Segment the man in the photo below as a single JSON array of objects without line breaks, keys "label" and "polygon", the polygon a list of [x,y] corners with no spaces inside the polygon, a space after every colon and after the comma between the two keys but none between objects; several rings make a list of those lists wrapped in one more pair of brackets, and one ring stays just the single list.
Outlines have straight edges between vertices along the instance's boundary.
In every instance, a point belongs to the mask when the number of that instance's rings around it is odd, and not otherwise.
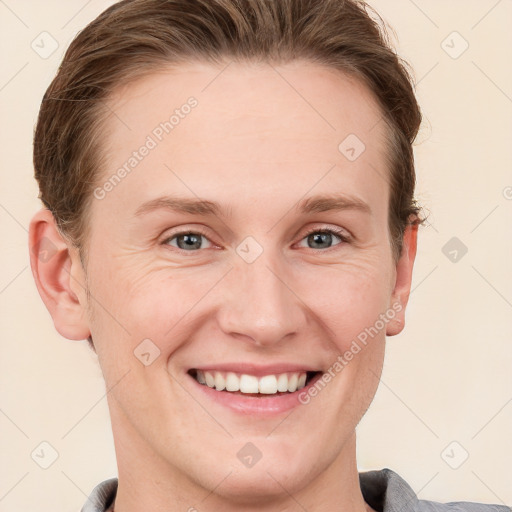
[{"label": "man", "polygon": [[[69,339],[88,339],[97,354],[105,378],[120,477],[97,486],[84,506],[83,511],[289,511],[508,510],[504,507],[465,503],[445,505],[417,500],[407,483],[391,470],[357,473],[355,428],[374,398],[382,368],[386,338],[403,330],[421,216],[413,197],[415,180],[412,147],[421,119],[408,73],[360,2],[268,0],[127,0],[110,7],[76,37],[43,101],[34,140],[34,163],[44,206],[30,224],[31,262],[36,284],[60,334]],[[56,248],[56,255],[46,262],[36,256],[49,243]]]}]

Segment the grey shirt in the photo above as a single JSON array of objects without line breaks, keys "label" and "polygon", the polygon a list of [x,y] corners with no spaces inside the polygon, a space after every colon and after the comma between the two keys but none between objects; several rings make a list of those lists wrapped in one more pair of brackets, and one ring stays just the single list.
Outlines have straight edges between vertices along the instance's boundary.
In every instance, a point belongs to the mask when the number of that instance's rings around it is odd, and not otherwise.
[{"label": "grey shirt", "polygon": [[[471,502],[452,502],[444,504],[435,501],[419,500],[410,486],[397,474],[397,473],[387,468],[359,473],[361,491],[364,499],[376,512],[512,512],[512,508],[504,505],[475,503]],[[81,511],[82,512],[107,512],[112,509],[117,490],[118,478],[112,478],[101,483],[95,487]]]}]

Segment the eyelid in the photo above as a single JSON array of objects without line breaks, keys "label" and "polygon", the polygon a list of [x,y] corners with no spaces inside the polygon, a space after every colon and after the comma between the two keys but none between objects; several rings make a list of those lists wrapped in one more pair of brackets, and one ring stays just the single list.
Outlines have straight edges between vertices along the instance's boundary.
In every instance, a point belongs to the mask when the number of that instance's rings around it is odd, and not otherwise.
[{"label": "eyelid", "polygon": [[[208,240],[213,246],[217,245],[211,240],[209,235],[204,228],[200,227],[195,227],[191,228],[179,229],[173,232],[167,233],[163,239],[160,243],[160,245],[170,245],[169,242],[178,236],[192,233],[193,234],[199,234]],[[189,252],[191,253],[199,251],[186,251],[179,248],[171,246],[175,249],[182,252]]]},{"label": "eyelid", "polygon": [[326,232],[335,234],[344,240],[348,241],[352,238],[351,234],[345,229],[337,227],[328,226],[320,227],[316,226],[311,228],[305,232],[302,238],[306,237],[310,234],[318,232]]},{"label": "eyelid", "polygon": [[305,247],[301,247],[315,252],[328,252],[332,250],[335,250],[337,246],[347,244],[352,242],[352,235],[346,230],[342,228],[329,226],[325,226],[321,227],[316,226],[307,230],[301,237],[298,243],[302,242],[306,238],[311,234],[316,233],[326,233],[333,234],[340,239],[340,243],[334,245],[330,247],[323,249],[316,249]]}]

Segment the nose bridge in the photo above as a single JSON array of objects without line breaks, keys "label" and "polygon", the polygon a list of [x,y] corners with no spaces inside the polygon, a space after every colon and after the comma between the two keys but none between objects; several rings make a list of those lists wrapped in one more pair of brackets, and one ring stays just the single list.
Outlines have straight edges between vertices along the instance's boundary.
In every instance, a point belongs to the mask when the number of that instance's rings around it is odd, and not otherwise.
[{"label": "nose bridge", "polygon": [[305,321],[305,312],[301,302],[287,283],[287,279],[290,275],[282,261],[278,251],[266,249],[252,262],[243,251],[245,245],[241,244],[235,256],[234,269],[230,272],[229,291],[224,297],[220,315],[221,327],[228,334],[244,335],[251,338],[253,342],[259,345],[268,345],[277,343],[287,335],[298,332]]}]

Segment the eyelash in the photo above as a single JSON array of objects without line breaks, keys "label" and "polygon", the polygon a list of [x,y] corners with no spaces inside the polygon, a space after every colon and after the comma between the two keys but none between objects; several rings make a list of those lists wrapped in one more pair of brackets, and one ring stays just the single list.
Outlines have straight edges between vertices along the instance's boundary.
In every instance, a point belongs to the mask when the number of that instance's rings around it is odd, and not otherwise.
[{"label": "eyelash", "polygon": [[[305,233],[301,240],[303,240],[313,233],[332,234],[336,235],[341,241],[340,243],[326,249],[318,249],[321,251],[329,251],[330,249],[334,249],[337,245],[341,245],[350,242],[349,236],[347,235],[345,231],[338,228],[313,228]],[[312,249],[310,250],[317,251],[316,249]]]},{"label": "eyelash", "polygon": [[[336,228],[312,228],[304,234],[300,241],[303,240],[313,233],[333,234],[339,238],[341,242],[331,247],[324,249],[315,249],[306,247],[306,248],[316,252],[326,252],[334,249],[339,245],[350,243],[350,238],[344,230]],[[181,235],[191,234],[196,235],[201,235],[211,243],[206,232],[199,228],[194,228],[194,230],[185,230],[173,234],[161,242],[161,245],[169,245],[170,241]],[[188,251],[172,246],[174,249],[184,253],[193,253],[199,251]]]}]

